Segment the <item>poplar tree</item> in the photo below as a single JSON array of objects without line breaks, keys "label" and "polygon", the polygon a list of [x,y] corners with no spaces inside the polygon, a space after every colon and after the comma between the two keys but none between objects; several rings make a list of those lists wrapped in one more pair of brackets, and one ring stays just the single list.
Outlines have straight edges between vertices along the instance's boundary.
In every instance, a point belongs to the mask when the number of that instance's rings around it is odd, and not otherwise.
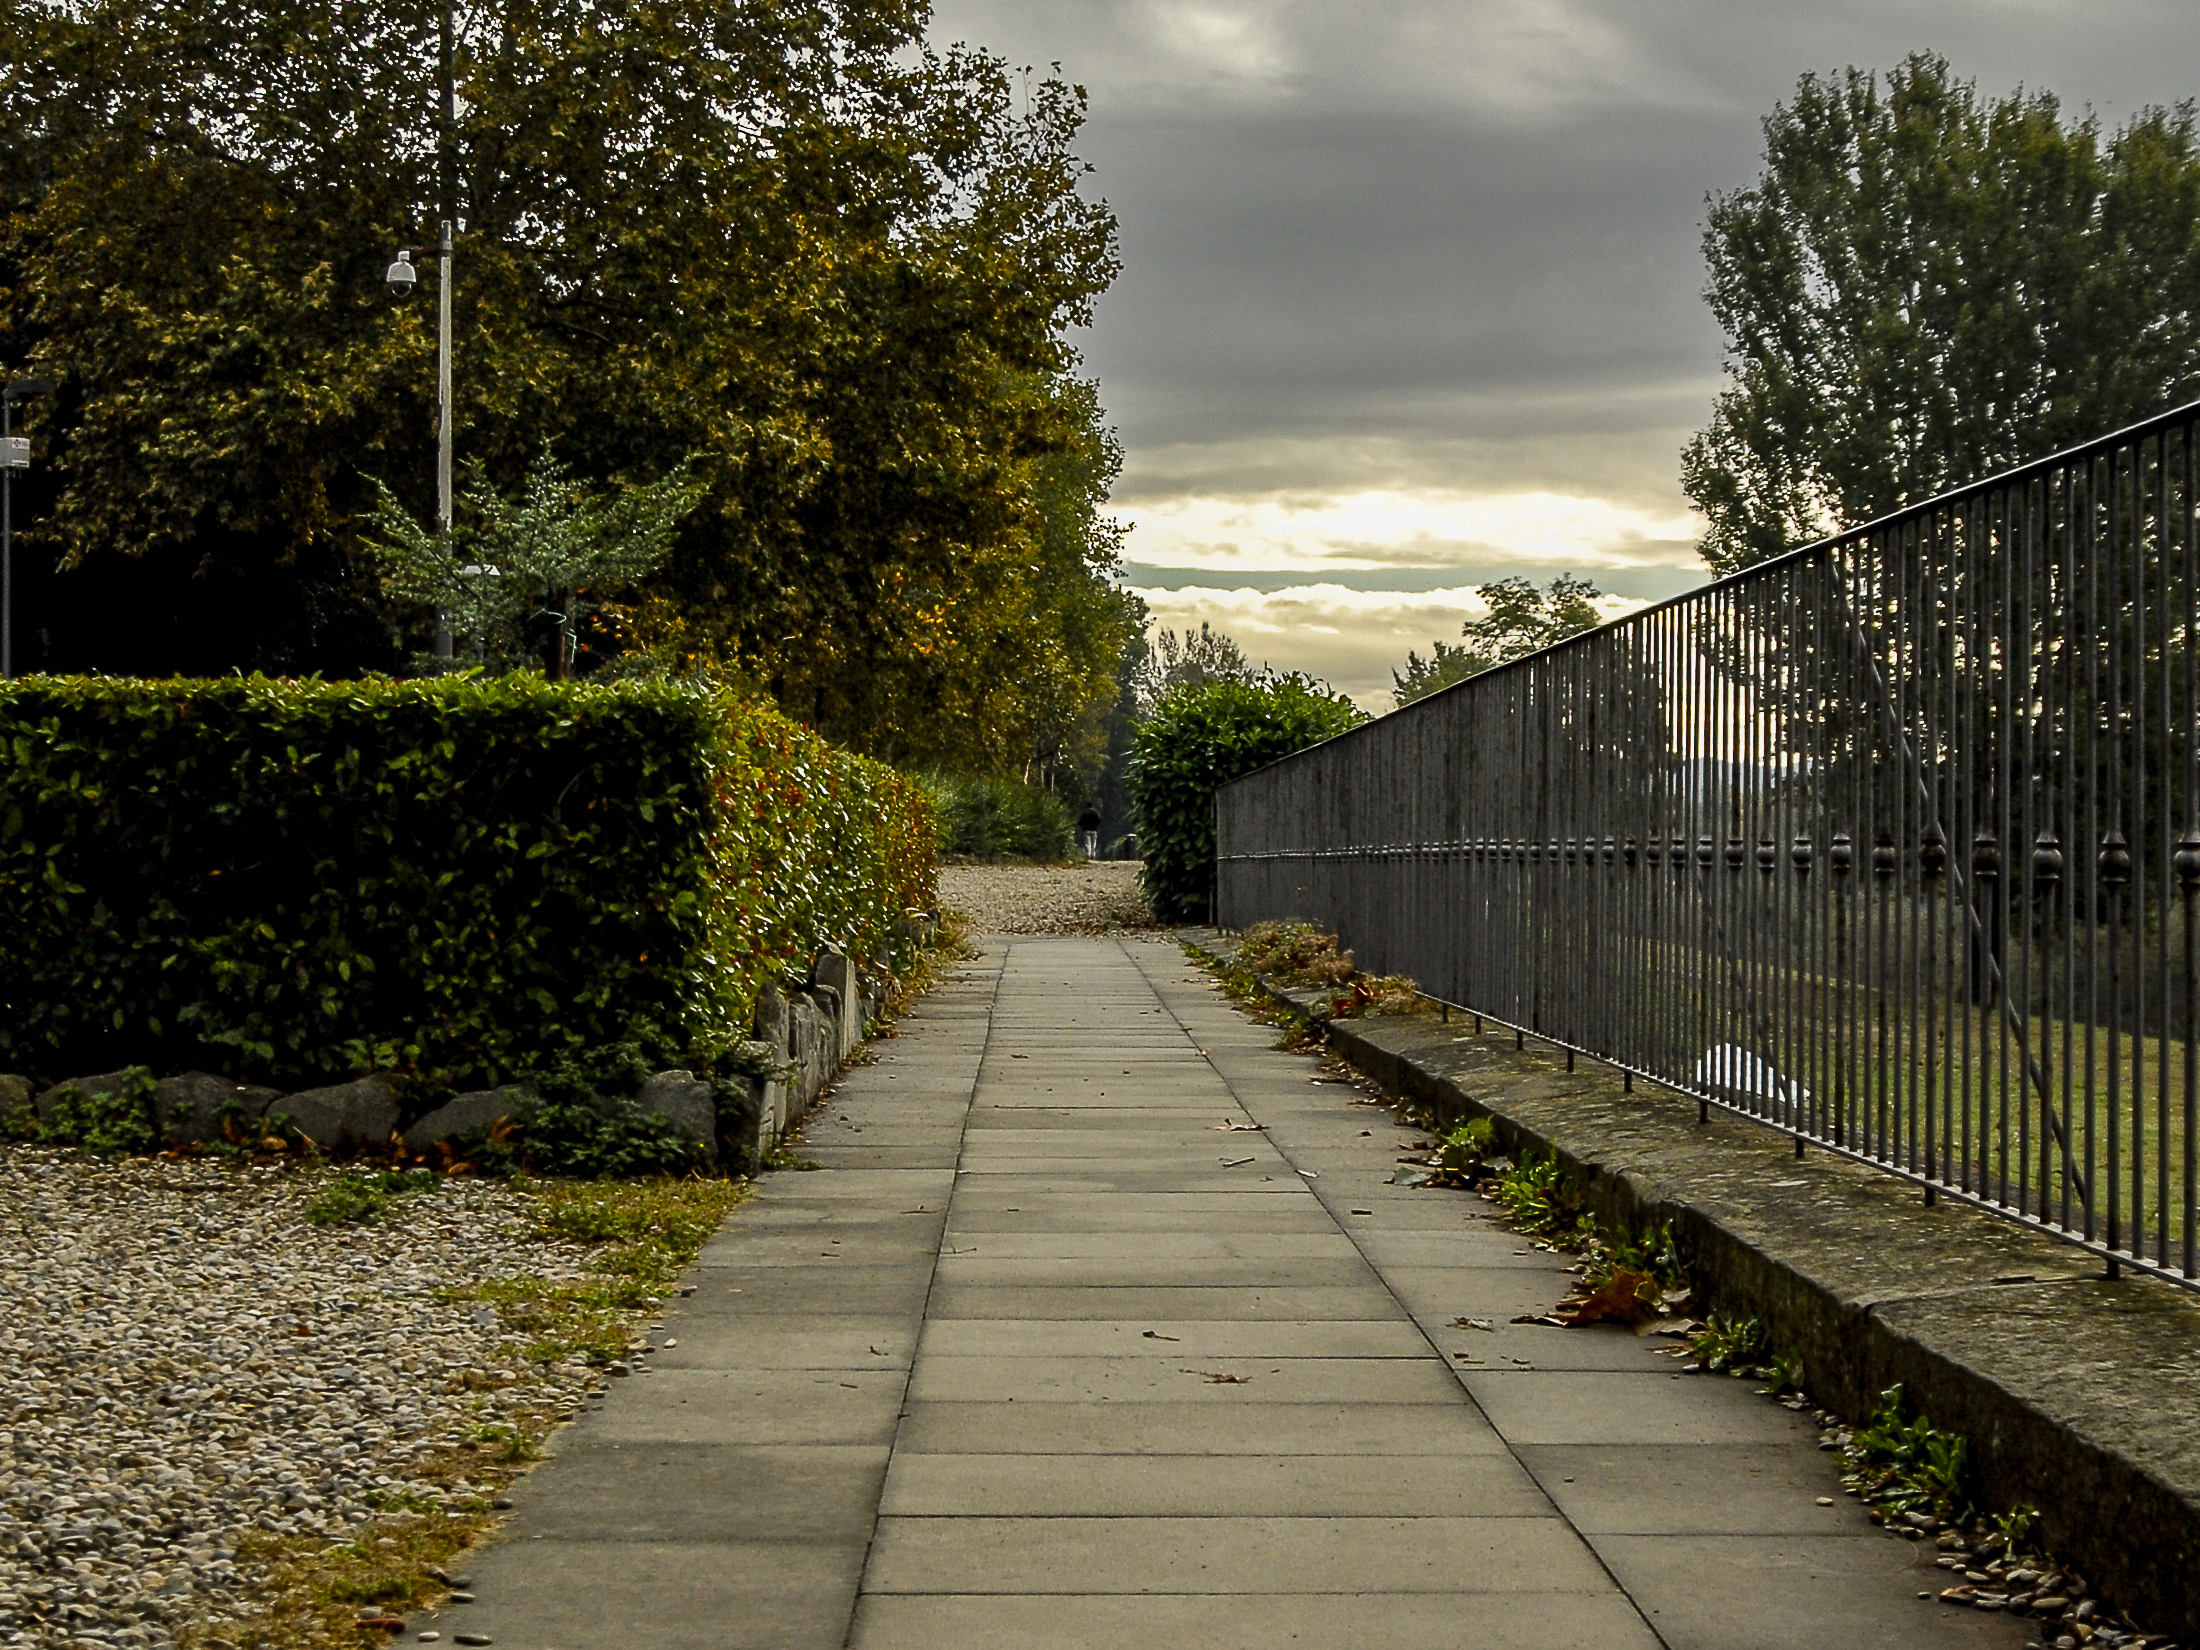
[{"label": "poplar tree", "polygon": [[1983,97],[1938,55],[1918,53],[1885,74],[1806,75],[1765,121],[1764,172],[1753,186],[1713,199],[1702,240],[1710,272],[1706,296],[1726,336],[1728,387],[1683,456],[1683,487],[1708,519],[1701,553],[1724,573],[2185,400],[2200,391],[2200,160],[2193,105],[2145,109],[2107,135],[2091,114],[2072,120],[2046,91]]}]

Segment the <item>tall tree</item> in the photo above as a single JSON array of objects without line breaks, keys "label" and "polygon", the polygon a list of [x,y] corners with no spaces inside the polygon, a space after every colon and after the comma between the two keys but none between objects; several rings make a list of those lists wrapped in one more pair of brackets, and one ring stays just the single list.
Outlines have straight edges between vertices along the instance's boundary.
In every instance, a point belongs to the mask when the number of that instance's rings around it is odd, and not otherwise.
[{"label": "tall tree", "polygon": [[[1043,562],[1045,466],[1088,447],[1095,419],[1072,385],[1068,335],[1117,268],[1112,215],[1080,192],[1082,93],[1052,77],[1021,91],[998,57],[926,47],[924,0],[521,0],[461,9],[452,52],[458,118],[441,122],[441,5],[414,0],[26,0],[10,14],[11,63],[0,83],[0,359],[56,381],[36,430],[56,484],[31,542],[68,566],[113,574],[166,557],[212,579],[309,565],[340,590],[378,478],[420,517],[430,506],[432,305],[393,306],[379,278],[396,245],[430,243],[443,210],[465,220],[457,257],[457,449],[509,490],[544,442],[590,487],[637,485],[688,461],[700,496],[654,586],[698,639],[838,737],[998,754],[1028,737],[1000,636],[976,619],[1013,570]],[[930,668],[943,685],[897,703],[892,731],[853,682]]]},{"label": "tall tree", "polygon": [[1939,56],[1917,53],[1886,74],[1807,75],[1765,121],[1765,169],[1755,186],[1713,199],[1705,231],[1709,303],[1726,334],[1729,387],[1683,457],[1683,486],[1708,519],[1702,554],[1723,573],[2174,403],[2200,390],[2200,156],[2193,105],[2143,110],[2105,140],[2094,117],[2068,122],[2054,96],[2037,91],[1984,99]]},{"label": "tall tree", "polygon": [[1601,595],[1594,582],[1560,574],[1543,591],[1518,575],[1478,587],[1486,612],[1462,624],[1463,647],[1435,640],[1429,660],[1410,650],[1405,669],[1393,672],[1395,705],[1401,708],[1455,683],[1604,623],[1594,603]]},{"label": "tall tree", "polygon": [[1178,689],[1217,680],[1253,684],[1272,673],[1252,665],[1239,642],[1204,620],[1196,633],[1188,626],[1180,632],[1162,628],[1147,641],[1134,688],[1137,713],[1144,718],[1154,714],[1162,700]]}]

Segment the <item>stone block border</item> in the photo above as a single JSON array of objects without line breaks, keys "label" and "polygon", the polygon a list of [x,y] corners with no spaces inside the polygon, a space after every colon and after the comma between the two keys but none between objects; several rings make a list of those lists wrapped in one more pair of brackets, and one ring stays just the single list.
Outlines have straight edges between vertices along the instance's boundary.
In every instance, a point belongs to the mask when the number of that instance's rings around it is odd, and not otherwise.
[{"label": "stone block border", "polygon": [[[683,1069],[655,1073],[628,1101],[606,1101],[605,1105],[630,1105],[637,1114],[663,1113],[677,1134],[736,1166],[761,1164],[861,1044],[867,1027],[885,1004],[886,968],[862,966],[838,950],[819,955],[809,985],[787,993],[768,987],[758,1006],[750,1052],[755,1074],[736,1080],[745,1093],[730,1109],[720,1102],[711,1083]],[[152,1096],[155,1125],[165,1142],[184,1144],[219,1138],[225,1120],[251,1123],[272,1116],[286,1117],[309,1142],[324,1149],[384,1142],[400,1132],[395,1088],[384,1073],[290,1093],[199,1071],[158,1078]],[[520,1114],[535,1096],[524,1084],[460,1094],[401,1131],[405,1146],[417,1152],[442,1141],[478,1138],[499,1121]],[[26,1078],[0,1074],[0,1109],[32,1104],[47,1119],[70,1090],[90,1098],[114,1092],[131,1080],[126,1070],[64,1080],[34,1095]],[[929,916],[904,918],[904,938],[927,946],[936,926]]]}]

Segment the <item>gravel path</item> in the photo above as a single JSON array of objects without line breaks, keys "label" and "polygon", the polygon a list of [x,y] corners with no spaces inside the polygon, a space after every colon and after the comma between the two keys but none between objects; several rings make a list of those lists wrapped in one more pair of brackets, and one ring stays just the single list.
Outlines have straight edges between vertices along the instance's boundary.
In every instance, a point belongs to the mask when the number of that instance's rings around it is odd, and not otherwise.
[{"label": "gravel path", "polygon": [[599,1379],[579,1363],[532,1367],[520,1356],[529,1337],[503,1332],[480,1303],[445,1304],[448,1294],[496,1277],[581,1277],[583,1250],[526,1235],[527,1197],[501,1184],[456,1178],[404,1199],[403,1215],[382,1224],[315,1227],[301,1213],[329,1173],[184,1159],[104,1163],[75,1154],[16,1145],[0,1150],[0,1275],[9,1280],[0,1322],[0,1644],[37,1647],[166,1646],[186,1623],[219,1629],[261,1579],[235,1549],[248,1530],[334,1537],[426,1509],[480,1505],[476,1488],[450,1471],[448,1450],[496,1432],[521,1410],[568,1412]]},{"label": "gravel path", "polygon": [[942,866],[938,873],[940,897],[944,907],[964,913],[974,933],[1027,934],[1095,933],[1157,926],[1138,886],[1139,863],[1127,861],[1098,861],[1067,866],[1003,865]]}]

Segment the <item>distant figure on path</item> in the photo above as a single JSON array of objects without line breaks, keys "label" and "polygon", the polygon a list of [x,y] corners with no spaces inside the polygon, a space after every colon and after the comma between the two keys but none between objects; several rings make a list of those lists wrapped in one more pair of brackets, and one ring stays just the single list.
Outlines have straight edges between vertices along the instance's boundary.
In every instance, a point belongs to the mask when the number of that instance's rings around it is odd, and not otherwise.
[{"label": "distant figure on path", "polygon": [[1089,860],[1097,860],[1099,852],[1099,835],[1102,818],[1096,807],[1088,803],[1080,815],[1077,824],[1079,839],[1083,854]]}]

